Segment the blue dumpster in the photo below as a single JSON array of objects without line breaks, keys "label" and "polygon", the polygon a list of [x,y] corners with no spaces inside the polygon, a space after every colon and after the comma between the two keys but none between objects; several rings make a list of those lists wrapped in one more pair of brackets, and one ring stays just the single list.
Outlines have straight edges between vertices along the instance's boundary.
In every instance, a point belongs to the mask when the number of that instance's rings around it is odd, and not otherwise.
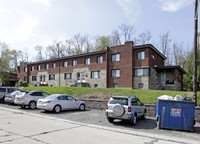
[{"label": "blue dumpster", "polygon": [[156,111],[156,119],[157,127],[160,128],[173,129],[180,130],[193,131],[193,127],[195,123],[195,103],[191,101],[182,101],[168,100],[164,100],[157,98]]}]

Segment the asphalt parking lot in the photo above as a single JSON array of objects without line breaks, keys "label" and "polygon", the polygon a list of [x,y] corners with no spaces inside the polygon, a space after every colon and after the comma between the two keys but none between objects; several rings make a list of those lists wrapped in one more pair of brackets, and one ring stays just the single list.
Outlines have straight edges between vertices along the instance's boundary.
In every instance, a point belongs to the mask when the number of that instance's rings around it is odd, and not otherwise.
[{"label": "asphalt parking lot", "polygon": [[109,123],[106,118],[104,110],[87,109],[84,111],[72,110],[74,111],[64,111],[60,113],[49,112],[45,112],[42,110],[34,109],[36,110],[31,110],[27,108],[23,109],[18,106],[14,105],[2,104],[0,104],[0,107],[8,108],[11,109],[18,110],[23,113],[24,112],[32,113],[41,115],[46,116],[62,119],[89,124],[98,125],[114,128],[125,129],[130,130],[143,132],[147,133],[164,135],[182,138],[192,139],[199,140],[200,142],[200,124],[198,123],[196,124],[194,128],[194,132],[190,132],[180,131],[169,130],[157,129],[154,117],[148,117],[144,120],[138,120],[136,125],[134,126],[131,125],[123,121],[116,120],[113,124]]}]

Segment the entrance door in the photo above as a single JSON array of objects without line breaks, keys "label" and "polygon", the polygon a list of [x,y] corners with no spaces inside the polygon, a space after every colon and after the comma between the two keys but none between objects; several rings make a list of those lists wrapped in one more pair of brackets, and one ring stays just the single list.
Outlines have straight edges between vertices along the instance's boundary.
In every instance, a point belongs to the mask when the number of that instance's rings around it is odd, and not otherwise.
[{"label": "entrance door", "polygon": [[77,82],[80,83],[81,82],[85,82],[85,72],[78,72],[77,75]]},{"label": "entrance door", "polygon": [[166,83],[166,74],[167,73],[163,72],[161,74],[161,85],[165,85]]}]

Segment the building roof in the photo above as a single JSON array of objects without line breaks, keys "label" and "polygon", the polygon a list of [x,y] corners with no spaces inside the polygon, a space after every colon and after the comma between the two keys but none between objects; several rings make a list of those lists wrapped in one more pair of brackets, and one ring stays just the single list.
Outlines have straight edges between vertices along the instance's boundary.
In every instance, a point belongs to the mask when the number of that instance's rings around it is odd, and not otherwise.
[{"label": "building roof", "polygon": [[180,66],[176,65],[174,66],[165,66],[155,67],[156,70],[162,70],[173,69],[177,69],[183,73],[184,74],[186,74],[185,70],[183,70]]},{"label": "building roof", "polygon": [[143,44],[145,45],[141,45],[133,46],[133,49],[148,48],[149,47],[152,49],[158,54],[166,60],[168,58],[166,57],[157,49],[151,44]]},{"label": "building roof", "polygon": [[106,50],[101,50],[103,51],[99,51],[87,53],[75,55],[64,57],[59,58],[61,59],[57,58],[46,60],[35,62],[28,63],[28,65],[37,64],[49,62],[55,61],[68,59],[81,57],[86,56],[94,55],[97,54],[101,54],[106,53]]}]

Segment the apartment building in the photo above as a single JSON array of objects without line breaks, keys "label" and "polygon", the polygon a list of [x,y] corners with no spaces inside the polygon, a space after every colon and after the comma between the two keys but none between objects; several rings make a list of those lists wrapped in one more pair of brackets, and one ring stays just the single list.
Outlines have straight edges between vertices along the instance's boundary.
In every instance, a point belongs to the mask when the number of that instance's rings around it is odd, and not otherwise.
[{"label": "apartment building", "polygon": [[151,44],[139,45],[135,46],[133,42],[129,41],[122,45],[110,47],[107,47],[107,50],[99,51],[77,55],[54,59],[30,63],[21,63],[18,67],[18,79],[25,81],[31,86],[45,85],[52,86],[85,86],[89,87],[110,88],[126,88],[139,89],[182,90],[183,76],[185,72],[180,66],[165,66],[163,62],[167,59],[163,54],[152,45]]}]

